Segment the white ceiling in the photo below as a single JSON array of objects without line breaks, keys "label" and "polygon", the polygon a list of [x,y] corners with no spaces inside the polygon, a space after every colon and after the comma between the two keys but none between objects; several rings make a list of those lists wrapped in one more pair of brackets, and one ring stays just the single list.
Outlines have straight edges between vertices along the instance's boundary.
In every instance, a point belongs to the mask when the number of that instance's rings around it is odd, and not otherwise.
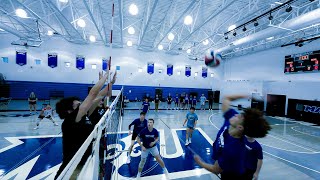
[{"label": "white ceiling", "polygon": [[[122,48],[127,46],[127,41],[133,41],[133,47],[143,51],[158,51],[158,45],[162,45],[164,53],[175,54],[187,54],[186,49],[191,49],[190,57],[200,57],[209,49],[219,49],[229,46],[234,41],[251,35],[271,27],[278,30],[285,22],[319,8],[319,0],[291,0],[292,11],[288,13],[283,8],[272,13],[273,20],[269,21],[268,17],[264,17],[258,20],[259,26],[255,27],[251,24],[247,25],[247,31],[237,30],[237,37],[229,33],[227,41],[224,35],[231,24],[240,25],[251,20],[267,11],[289,1],[287,0],[274,1],[268,0],[112,0],[70,0],[66,3],[55,0],[0,0],[0,28],[4,30],[0,33],[11,33],[19,37],[17,44],[26,42],[30,45],[37,46],[52,37],[47,35],[48,31],[56,32],[53,36],[59,36],[73,43],[82,44],[90,44],[89,36],[96,36],[96,44],[110,46],[110,34],[112,26],[112,6],[114,2],[113,33],[112,47]],[[242,55],[275,47],[298,40],[300,38],[306,38],[319,34],[319,27],[317,23],[312,27],[301,27],[297,30],[288,29],[277,34],[272,41],[266,39],[253,41],[248,44],[235,46],[221,53],[228,58],[235,56]],[[14,11],[19,8],[24,9],[27,13],[28,18],[19,18]],[[133,3],[137,6],[139,11],[137,15],[131,15],[128,10]],[[184,25],[184,18],[188,15],[194,19],[191,25]],[[78,26],[76,21],[81,18],[87,23],[84,28]],[[135,34],[128,34],[128,27],[134,27]],[[169,33],[173,33],[175,37],[171,42],[167,37]],[[206,39],[210,40],[207,46],[202,43]]]}]

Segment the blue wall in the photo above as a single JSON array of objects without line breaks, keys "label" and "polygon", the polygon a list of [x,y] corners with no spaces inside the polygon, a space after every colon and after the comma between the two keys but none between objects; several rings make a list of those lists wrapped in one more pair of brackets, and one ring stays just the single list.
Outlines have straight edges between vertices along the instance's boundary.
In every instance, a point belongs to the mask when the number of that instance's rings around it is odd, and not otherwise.
[{"label": "blue wall", "polygon": [[[92,87],[92,84],[61,83],[41,82],[16,81],[6,81],[6,83],[10,85],[10,96],[14,99],[27,99],[30,93],[30,92],[34,91],[38,99],[50,99],[50,93],[57,92],[57,91],[62,92],[64,97],[75,96],[79,97],[79,98],[83,99],[87,96],[88,92],[88,87]],[[199,97],[201,94],[205,94],[207,96],[208,89],[184,88],[161,87],[141,86],[124,86],[124,94],[128,99],[133,100],[137,97],[138,99],[142,99],[148,93],[151,97],[155,97],[155,88],[161,88],[163,91],[163,96],[166,97],[170,92],[173,97],[177,93],[179,94],[184,93],[197,92]],[[122,86],[120,85],[114,85],[112,90],[120,90]],[[131,93],[128,92],[131,90]]]}]

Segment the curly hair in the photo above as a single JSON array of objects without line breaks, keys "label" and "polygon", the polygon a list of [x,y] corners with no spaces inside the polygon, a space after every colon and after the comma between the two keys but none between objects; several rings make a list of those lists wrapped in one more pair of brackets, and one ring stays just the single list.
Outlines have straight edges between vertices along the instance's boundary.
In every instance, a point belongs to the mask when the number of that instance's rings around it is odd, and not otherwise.
[{"label": "curly hair", "polygon": [[244,135],[255,138],[261,138],[266,136],[271,128],[269,124],[264,117],[262,112],[259,110],[252,108],[248,108],[250,109],[245,109],[243,113],[242,112],[244,119],[243,125],[244,127]]},{"label": "curly hair", "polygon": [[56,113],[59,115],[60,119],[65,119],[68,114],[69,114],[68,111],[70,110],[74,110],[73,107],[73,101],[78,100],[78,101],[81,100],[77,97],[69,97],[67,98],[61,99],[60,101],[56,103]]}]

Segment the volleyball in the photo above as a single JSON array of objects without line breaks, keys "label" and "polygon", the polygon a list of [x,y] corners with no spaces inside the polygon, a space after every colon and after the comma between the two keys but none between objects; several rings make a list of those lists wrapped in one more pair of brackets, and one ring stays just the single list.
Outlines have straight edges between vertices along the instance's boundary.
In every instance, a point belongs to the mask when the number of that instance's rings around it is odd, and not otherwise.
[{"label": "volleyball", "polygon": [[215,55],[213,50],[211,51],[205,55],[205,64],[210,67],[215,67],[219,66],[222,59],[222,56],[219,54],[217,54]]}]

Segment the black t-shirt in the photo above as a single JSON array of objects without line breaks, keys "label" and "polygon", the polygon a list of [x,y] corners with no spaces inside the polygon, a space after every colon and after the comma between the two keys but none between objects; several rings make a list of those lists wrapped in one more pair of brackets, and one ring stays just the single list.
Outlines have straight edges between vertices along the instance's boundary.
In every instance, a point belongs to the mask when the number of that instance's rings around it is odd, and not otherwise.
[{"label": "black t-shirt", "polygon": [[159,97],[156,97],[155,99],[155,103],[159,103],[160,100]]},{"label": "black t-shirt", "polygon": [[90,116],[89,118],[93,125],[94,126],[97,124],[105,113],[106,112],[105,108],[101,107],[97,107],[94,111]]},{"label": "black t-shirt", "polygon": [[79,108],[75,110],[65,118],[62,124],[62,134],[63,154],[63,163],[68,163],[73,157],[90,134],[92,131],[94,126],[93,126],[91,122],[86,115],[82,117],[80,121],[77,123],[75,122],[77,114],[78,114]]},{"label": "black t-shirt", "polygon": [[170,105],[172,101],[172,97],[170,96],[168,96],[167,101]]}]

